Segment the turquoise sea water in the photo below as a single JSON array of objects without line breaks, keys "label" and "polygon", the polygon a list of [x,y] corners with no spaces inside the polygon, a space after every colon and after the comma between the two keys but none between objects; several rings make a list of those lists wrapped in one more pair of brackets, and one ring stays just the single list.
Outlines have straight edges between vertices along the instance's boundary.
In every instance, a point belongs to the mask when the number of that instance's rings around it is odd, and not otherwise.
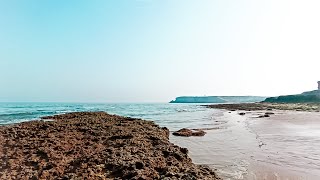
[{"label": "turquoise sea water", "polygon": [[215,117],[223,115],[219,111],[206,108],[198,104],[180,104],[158,103],[137,103],[133,104],[127,103],[105,104],[101,103],[97,104],[89,103],[0,103],[0,125],[4,125],[16,123],[33,120],[39,120],[40,117],[71,112],[88,111],[104,111],[113,114],[145,119],[154,121],[161,126],[167,127],[171,130],[175,130],[186,127],[189,128],[210,128]]}]

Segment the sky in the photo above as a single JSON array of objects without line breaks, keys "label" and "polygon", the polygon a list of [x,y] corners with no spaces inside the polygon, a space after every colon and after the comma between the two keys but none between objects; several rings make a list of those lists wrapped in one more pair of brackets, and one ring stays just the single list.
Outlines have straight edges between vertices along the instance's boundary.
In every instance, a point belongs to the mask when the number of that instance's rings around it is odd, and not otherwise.
[{"label": "sky", "polygon": [[320,1],[316,0],[244,0],[240,1],[234,0],[122,0],[116,1],[90,0],[31,0],[25,1],[11,0],[9,1],[0,1],[0,101],[7,102],[168,102],[177,96],[228,95],[249,95],[274,96],[299,93],[317,88],[317,82],[320,78]]}]

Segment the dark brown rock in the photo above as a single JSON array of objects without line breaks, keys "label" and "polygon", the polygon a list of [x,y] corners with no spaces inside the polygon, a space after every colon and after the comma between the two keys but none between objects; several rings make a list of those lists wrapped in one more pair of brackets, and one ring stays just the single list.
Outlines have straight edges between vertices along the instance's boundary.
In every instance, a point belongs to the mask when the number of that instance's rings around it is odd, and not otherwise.
[{"label": "dark brown rock", "polygon": [[178,136],[187,136],[185,137],[194,136],[203,136],[207,133],[202,130],[193,130],[185,128],[184,128],[182,129],[181,129],[175,132],[173,132],[173,135]]},{"label": "dark brown rock", "polygon": [[181,148],[169,142],[169,130],[166,128],[161,128],[152,122],[143,120],[123,117],[109,114],[102,112],[80,112],[42,118],[45,119],[51,119],[55,121],[35,121],[0,127],[0,179],[147,179],[219,179],[214,172],[209,168],[193,164],[187,153],[189,151],[185,148]]},{"label": "dark brown rock", "polygon": [[270,115],[266,114],[258,116],[258,118],[270,117]]},{"label": "dark brown rock", "polygon": [[195,130],[197,131],[193,131],[192,136],[203,136],[207,133],[202,130]]},{"label": "dark brown rock", "polygon": [[265,115],[272,115],[276,113],[270,112],[266,112]]}]

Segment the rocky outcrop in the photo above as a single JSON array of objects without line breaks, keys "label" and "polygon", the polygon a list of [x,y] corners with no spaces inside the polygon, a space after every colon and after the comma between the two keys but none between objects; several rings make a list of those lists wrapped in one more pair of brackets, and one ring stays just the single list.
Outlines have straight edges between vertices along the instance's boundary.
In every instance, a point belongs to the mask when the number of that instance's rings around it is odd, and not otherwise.
[{"label": "rocky outcrop", "polygon": [[17,124],[4,127],[0,127],[0,179],[151,179],[219,179],[213,171],[207,167],[197,165],[193,164],[188,155],[188,150],[175,145],[169,142],[169,132],[167,128],[161,128],[153,122],[107,114],[103,112],[84,112],[80,113],[72,113],[42,118],[45,119],[51,119],[54,121],[35,121]]},{"label": "rocky outcrop", "polygon": [[276,113],[270,112],[266,112],[265,115],[274,115]]},{"label": "rocky outcrop", "polygon": [[187,137],[194,136],[203,136],[207,133],[205,132],[204,131],[199,129],[197,130],[193,130],[185,128],[184,128],[182,129],[181,129],[175,132],[173,132],[173,135],[178,136],[183,136]]},{"label": "rocky outcrop", "polygon": [[245,111],[259,111],[263,110],[267,111],[278,110],[286,110],[305,111],[320,111],[320,103],[241,103],[239,104],[221,104],[205,105],[206,107],[218,109],[224,109],[232,111],[238,110]]},{"label": "rocky outcrop", "polygon": [[259,115],[258,118],[262,118],[269,117],[271,116],[269,114],[265,114],[263,115]]}]

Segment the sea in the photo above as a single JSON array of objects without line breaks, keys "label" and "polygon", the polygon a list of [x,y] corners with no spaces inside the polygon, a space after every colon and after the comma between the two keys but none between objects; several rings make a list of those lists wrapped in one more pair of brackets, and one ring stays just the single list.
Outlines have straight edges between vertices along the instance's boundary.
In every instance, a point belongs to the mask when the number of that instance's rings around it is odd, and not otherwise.
[{"label": "sea", "polygon": [[0,103],[0,125],[6,125],[28,121],[37,120],[44,116],[49,116],[71,112],[92,111],[103,111],[112,114],[137,118],[148,120],[151,120],[163,127],[166,127],[173,131],[183,128],[210,128],[212,124],[209,123],[216,117],[222,115],[220,111],[207,108],[203,106],[205,104],[181,104],[159,103]]}]

